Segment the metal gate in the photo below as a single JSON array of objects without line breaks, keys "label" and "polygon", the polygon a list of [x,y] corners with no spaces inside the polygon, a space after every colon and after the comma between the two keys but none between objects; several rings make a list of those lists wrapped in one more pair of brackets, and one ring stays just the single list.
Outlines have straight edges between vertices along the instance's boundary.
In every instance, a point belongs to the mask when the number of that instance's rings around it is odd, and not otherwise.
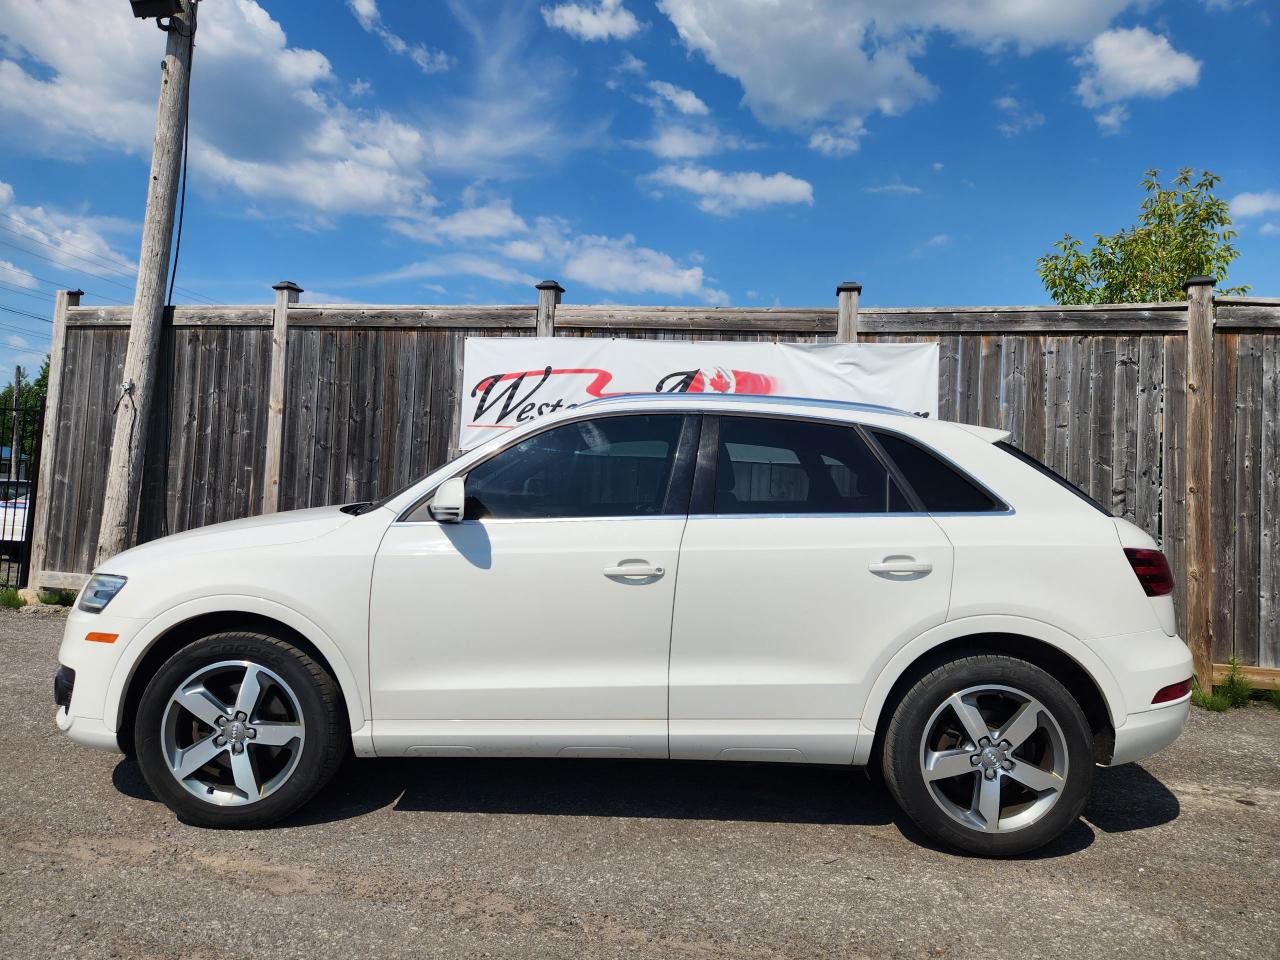
[{"label": "metal gate", "polygon": [[44,415],[43,401],[37,406],[18,406],[0,410],[0,587],[24,588],[28,582]]}]

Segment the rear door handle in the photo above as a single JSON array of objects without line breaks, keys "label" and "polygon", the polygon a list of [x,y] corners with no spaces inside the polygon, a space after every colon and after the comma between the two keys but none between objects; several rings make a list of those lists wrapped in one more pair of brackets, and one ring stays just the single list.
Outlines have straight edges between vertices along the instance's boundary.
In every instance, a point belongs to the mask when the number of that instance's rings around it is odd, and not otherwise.
[{"label": "rear door handle", "polygon": [[869,563],[869,571],[878,574],[886,573],[893,574],[926,574],[931,572],[933,568],[932,563],[927,561],[918,561],[908,556],[890,556],[881,561]]},{"label": "rear door handle", "polygon": [[613,578],[661,578],[665,573],[665,569],[660,566],[651,565],[643,561],[633,561],[629,562],[625,561],[619,565],[606,567],[603,572],[606,577]]}]

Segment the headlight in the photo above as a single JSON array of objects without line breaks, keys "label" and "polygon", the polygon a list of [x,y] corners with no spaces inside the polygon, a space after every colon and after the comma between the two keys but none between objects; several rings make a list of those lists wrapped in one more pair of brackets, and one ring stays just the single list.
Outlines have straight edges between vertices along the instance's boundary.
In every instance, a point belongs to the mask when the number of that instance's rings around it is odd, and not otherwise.
[{"label": "headlight", "polygon": [[101,612],[120,591],[127,582],[127,578],[122,576],[102,574],[95,574],[90,579],[82,591],[78,606],[80,610],[94,613]]}]

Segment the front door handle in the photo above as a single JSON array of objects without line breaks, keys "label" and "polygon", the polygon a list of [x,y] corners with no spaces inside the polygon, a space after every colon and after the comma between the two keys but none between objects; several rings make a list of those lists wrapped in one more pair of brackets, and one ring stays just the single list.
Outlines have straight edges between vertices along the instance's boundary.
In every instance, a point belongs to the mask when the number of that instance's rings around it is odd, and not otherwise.
[{"label": "front door handle", "polygon": [[605,568],[603,572],[605,576],[610,578],[643,579],[656,579],[662,577],[665,573],[665,569],[660,566],[651,565],[645,561],[624,561],[618,565]]},{"label": "front door handle", "polygon": [[889,556],[878,562],[869,562],[869,571],[878,574],[926,574],[931,572],[933,568],[932,563],[927,561],[917,561],[914,557],[906,556]]}]

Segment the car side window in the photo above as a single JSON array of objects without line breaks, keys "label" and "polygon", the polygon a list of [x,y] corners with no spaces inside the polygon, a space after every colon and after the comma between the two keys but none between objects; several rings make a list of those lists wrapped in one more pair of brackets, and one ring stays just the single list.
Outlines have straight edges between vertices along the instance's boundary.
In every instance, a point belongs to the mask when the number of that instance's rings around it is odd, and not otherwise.
[{"label": "car side window", "polygon": [[520,519],[646,516],[662,515],[684,420],[680,414],[624,415],[576,421],[535,434],[475,467],[466,477],[466,519]]},{"label": "car side window", "polygon": [[1005,506],[957,469],[922,446],[893,433],[872,431],[876,440],[899,469],[906,481],[915,492],[926,510],[932,513],[964,513],[1000,511]]},{"label": "car side window", "polygon": [[882,513],[903,508],[905,501],[885,467],[853,427],[789,419],[722,416],[720,420],[713,509],[716,514]]}]

